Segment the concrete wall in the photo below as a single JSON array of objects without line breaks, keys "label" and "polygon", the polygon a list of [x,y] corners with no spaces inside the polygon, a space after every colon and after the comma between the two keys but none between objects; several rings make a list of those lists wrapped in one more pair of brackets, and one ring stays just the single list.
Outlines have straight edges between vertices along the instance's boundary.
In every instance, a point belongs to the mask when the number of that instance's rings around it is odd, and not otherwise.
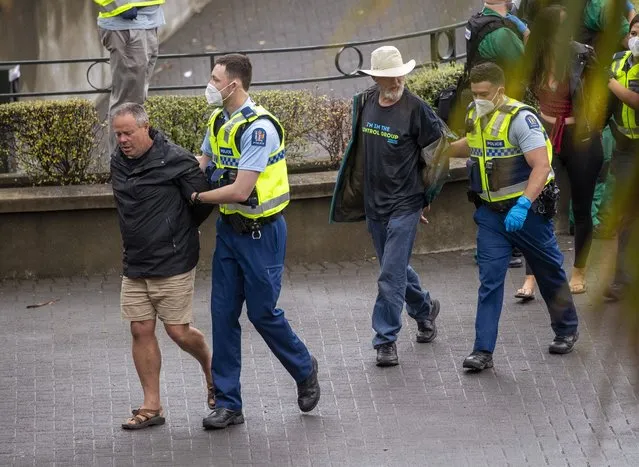
[{"label": "concrete wall", "polygon": [[[96,185],[84,187],[67,187],[0,189],[0,277],[38,277],[121,272],[121,239],[110,185]],[[336,173],[325,173],[290,176],[293,200],[285,213],[289,232],[287,251],[287,263],[353,261],[375,256],[372,244],[364,223],[342,224],[328,224],[328,212]],[[473,206],[466,201],[466,182],[458,178],[446,185],[433,207],[429,226],[420,226],[414,252],[420,253],[473,247],[475,242],[475,226],[472,220]],[[214,243],[216,213],[202,225],[200,269],[209,271]]]},{"label": "concrete wall", "polygon": [[[43,60],[102,57],[106,55],[98,36],[96,21],[98,8],[92,0],[0,0],[0,60],[38,59]],[[30,66],[22,67],[21,90],[27,92],[36,90],[44,92],[72,89],[90,89],[86,76],[89,64],[65,65]],[[160,40],[164,41],[178,30],[192,15],[201,11],[212,0],[169,0],[163,5],[167,24],[160,30]],[[110,74],[108,63],[94,66],[91,75],[91,82],[98,87],[109,86]]]}]

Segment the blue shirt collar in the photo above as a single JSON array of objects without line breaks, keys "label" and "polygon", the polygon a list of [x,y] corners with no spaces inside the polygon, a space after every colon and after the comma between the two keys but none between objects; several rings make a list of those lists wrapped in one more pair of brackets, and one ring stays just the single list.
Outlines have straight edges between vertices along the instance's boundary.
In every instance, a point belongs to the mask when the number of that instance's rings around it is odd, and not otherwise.
[{"label": "blue shirt collar", "polygon": [[231,115],[229,115],[226,109],[223,110],[223,114],[225,118],[226,122],[227,121],[245,108],[250,107],[255,105],[250,96],[248,96],[245,102]]}]

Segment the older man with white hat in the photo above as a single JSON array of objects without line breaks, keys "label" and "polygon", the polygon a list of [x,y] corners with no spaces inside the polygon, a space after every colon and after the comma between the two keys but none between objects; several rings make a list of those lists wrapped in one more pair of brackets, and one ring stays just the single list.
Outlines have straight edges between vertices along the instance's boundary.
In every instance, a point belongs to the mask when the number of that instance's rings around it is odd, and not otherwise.
[{"label": "older man with white hat", "polygon": [[375,332],[372,344],[377,351],[377,366],[393,366],[398,364],[396,341],[402,323],[401,314],[405,302],[408,313],[417,323],[417,343],[431,343],[437,335],[435,321],[440,309],[439,301],[431,298],[429,292],[421,288],[418,276],[409,264],[418,224],[428,222],[425,215],[432,200],[420,174],[423,164],[421,157],[422,149],[436,144],[445,137],[446,127],[426,103],[405,88],[405,76],[415,68],[415,60],[404,62],[397,47],[384,46],[372,51],[370,69],[360,71],[372,77],[376,85],[354,97],[354,124],[351,143],[344,157],[334,193],[330,217],[331,222],[350,222],[366,220],[381,267],[378,283],[378,293],[372,316],[372,325]]}]

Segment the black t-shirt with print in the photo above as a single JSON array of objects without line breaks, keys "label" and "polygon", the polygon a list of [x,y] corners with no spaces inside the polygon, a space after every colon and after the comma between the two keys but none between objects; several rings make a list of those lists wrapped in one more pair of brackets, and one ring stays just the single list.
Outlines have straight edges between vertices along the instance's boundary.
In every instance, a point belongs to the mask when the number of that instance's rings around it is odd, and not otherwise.
[{"label": "black t-shirt with print", "polygon": [[424,187],[420,174],[420,154],[422,148],[429,145],[441,136],[440,120],[426,103],[406,89],[398,102],[386,108],[379,105],[379,91],[377,90],[367,98],[362,111],[360,133],[365,151],[365,211],[368,218],[375,220],[384,221],[395,215],[418,211],[424,207]]}]

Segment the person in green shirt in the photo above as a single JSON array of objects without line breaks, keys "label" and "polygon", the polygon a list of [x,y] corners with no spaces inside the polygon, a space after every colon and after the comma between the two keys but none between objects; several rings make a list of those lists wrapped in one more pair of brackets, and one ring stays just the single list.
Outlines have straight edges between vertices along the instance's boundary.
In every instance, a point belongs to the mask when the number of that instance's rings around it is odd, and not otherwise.
[{"label": "person in green shirt", "polygon": [[[456,86],[456,96],[451,107],[447,107],[444,115],[440,114],[453,131],[463,131],[465,111],[472,100],[468,77],[471,68],[480,63],[487,62],[495,63],[506,72],[516,69],[524,53],[524,42],[529,32],[526,24],[508,12],[514,3],[510,0],[488,0],[481,11],[476,13],[469,19],[465,30],[466,48],[466,62],[462,76]],[[508,95],[518,98],[522,97],[507,88]],[[453,106],[454,110],[450,111]]]},{"label": "person in green shirt", "polygon": [[614,0],[587,0],[584,8],[583,19],[583,26],[586,30],[582,32],[581,42],[595,46],[597,36],[609,27],[614,28],[619,43],[623,48],[627,50],[629,29],[629,21],[635,16],[636,12],[631,1],[627,1],[624,9],[619,12],[626,15],[619,17],[618,20],[614,20],[615,14],[615,4]]},{"label": "person in green shirt", "polygon": [[517,26],[518,32],[513,31],[510,27],[501,27],[487,34],[479,43],[478,52],[483,61],[489,61],[494,62],[501,67],[512,68],[522,57],[524,53],[524,42],[530,32],[524,23],[509,13],[507,5],[512,2],[486,2],[481,14],[487,17],[501,17]]}]

